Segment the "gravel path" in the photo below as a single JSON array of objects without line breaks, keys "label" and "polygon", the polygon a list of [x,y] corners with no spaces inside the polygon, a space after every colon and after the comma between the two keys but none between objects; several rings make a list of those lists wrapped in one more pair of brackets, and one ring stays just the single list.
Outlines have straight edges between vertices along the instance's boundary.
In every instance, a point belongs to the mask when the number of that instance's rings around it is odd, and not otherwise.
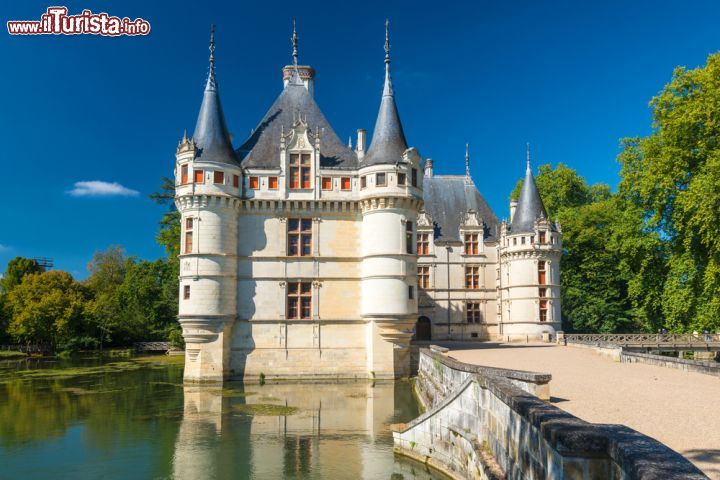
[{"label": "gravel path", "polygon": [[553,378],[550,384],[551,400],[558,407],[589,422],[597,423],[624,424],[660,441],[681,453],[712,478],[720,480],[720,378],[706,375],[650,365],[617,363],[586,349],[548,345],[516,345],[484,343],[475,345],[461,344],[446,344],[451,349],[450,356],[467,363],[551,373]]}]

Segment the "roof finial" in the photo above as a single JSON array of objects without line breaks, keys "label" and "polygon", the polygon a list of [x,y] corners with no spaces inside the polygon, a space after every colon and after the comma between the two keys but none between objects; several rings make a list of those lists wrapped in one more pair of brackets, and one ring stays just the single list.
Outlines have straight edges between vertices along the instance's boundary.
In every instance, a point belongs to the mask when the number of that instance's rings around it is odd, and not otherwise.
[{"label": "roof finial", "polygon": [[352,145],[352,137],[351,134],[348,138],[348,148],[352,149],[353,148]]},{"label": "roof finial", "polygon": [[530,145],[529,141],[526,145],[526,155],[527,159],[526,170],[531,170],[531,154]]},{"label": "roof finial", "polygon": [[215,73],[215,61],[214,57],[215,45],[215,25],[213,24],[211,25],[210,38],[209,49],[210,53],[209,58],[209,65],[210,63],[208,78],[207,86],[211,88],[216,88]]},{"label": "roof finial", "polygon": [[388,64],[390,63],[390,51],[389,30],[389,20],[390,19],[386,18],[385,29],[386,36],[385,37],[385,44],[384,48],[385,52],[385,63]]},{"label": "roof finial", "polygon": [[466,143],[465,162],[466,178],[470,178],[470,165],[469,160],[470,162],[469,151],[469,143]]},{"label": "roof finial", "polygon": [[297,67],[298,63],[298,37],[296,31],[296,21],[294,17],[293,19],[293,32],[291,40],[292,42],[293,50],[292,54],[293,58],[293,64],[296,68]]}]

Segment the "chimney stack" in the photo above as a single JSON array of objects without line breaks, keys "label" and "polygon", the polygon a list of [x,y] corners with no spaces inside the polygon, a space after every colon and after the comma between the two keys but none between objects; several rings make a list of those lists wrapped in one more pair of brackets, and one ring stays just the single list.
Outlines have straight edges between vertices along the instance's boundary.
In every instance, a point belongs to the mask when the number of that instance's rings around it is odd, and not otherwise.
[{"label": "chimney stack", "polygon": [[425,171],[424,176],[427,178],[432,178],[433,176],[433,161],[431,158],[427,158],[425,164]]},{"label": "chimney stack", "polygon": [[312,67],[304,65],[299,65],[296,67],[293,65],[286,65],[283,69],[283,86],[286,87],[293,75],[296,68],[300,79],[303,83],[305,87],[309,92],[312,97],[314,93],[314,81],[315,71]]},{"label": "chimney stack", "polygon": [[365,154],[366,140],[366,129],[357,129],[357,136],[356,151],[359,160],[362,160]]}]

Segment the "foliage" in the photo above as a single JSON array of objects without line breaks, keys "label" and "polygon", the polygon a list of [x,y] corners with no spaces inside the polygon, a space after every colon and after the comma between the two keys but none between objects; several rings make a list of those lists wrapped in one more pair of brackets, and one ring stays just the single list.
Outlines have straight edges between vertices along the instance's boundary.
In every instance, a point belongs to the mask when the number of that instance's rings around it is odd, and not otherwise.
[{"label": "foliage", "polygon": [[11,314],[8,331],[16,341],[22,343],[45,344],[55,346],[69,340],[79,330],[87,304],[86,291],[67,272],[57,271],[27,274],[22,281],[9,292],[6,301],[6,308]]},{"label": "foliage", "polygon": [[16,286],[20,284],[25,275],[36,273],[41,273],[45,270],[38,264],[36,260],[20,257],[14,257],[8,264],[4,274],[0,280],[0,290],[4,293],[8,293]]},{"label": "foliage", "polygon": [[157,242],[165,247],[168,259],[177,259],[180,252],[180,242],[181,228],[180,224],[181,218],[180,212],[177,211],[174,204],[175,187],[173,181],[167,177],[163,177],[161,186],[159,191],[150,195],[152,200],[161,205],[168,205],[169,209],[163,216],[160,222],[160,229],[156,237]]}]

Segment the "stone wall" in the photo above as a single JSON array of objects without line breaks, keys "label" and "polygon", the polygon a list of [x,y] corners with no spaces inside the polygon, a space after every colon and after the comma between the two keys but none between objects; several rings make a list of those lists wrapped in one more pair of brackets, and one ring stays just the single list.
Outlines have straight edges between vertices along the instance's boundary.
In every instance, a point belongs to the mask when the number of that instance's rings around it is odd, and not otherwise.
[{"label": "stone wall", "polygon": [[396,453],[416,459],[442,471],[454,478],[507,479],[544,479],[548,478],[595,479],[649,479],[686,480],[707,478],[687,460],[661,443],[624,426],[591,424],[573,416],[521,389],[515,383],[521,372],[508,370],[479,368],[476,372],[468,373],[473,367],[424,349],[421,353],[416,389],[429,408],[427,412],[412,422],[399,428],[393,433]]},{"label": "stone wall", "polygon": [[620,362],[625,363],[640,363],[684,370],[686,371],[711,375],[720,376],[720,363],[716,362],[710,362],[693,360],[689,360],[673,357],[635,352],[627,351],[623,351],[620,357]]}]

